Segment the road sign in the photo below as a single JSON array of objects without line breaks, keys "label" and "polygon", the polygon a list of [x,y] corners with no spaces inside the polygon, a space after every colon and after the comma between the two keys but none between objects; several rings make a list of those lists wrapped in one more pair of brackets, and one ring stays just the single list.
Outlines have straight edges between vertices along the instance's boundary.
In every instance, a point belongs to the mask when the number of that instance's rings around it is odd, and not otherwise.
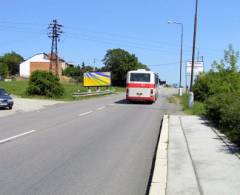
[{"label": "road sign", "polygon": [[[194,66],[194,77],[197,76],[204,71],[204,62],[202,61],[195,61]],[[191,76],[192,65],[192,61],[188,61],[186,65],[186,74],[187,76]]]}]

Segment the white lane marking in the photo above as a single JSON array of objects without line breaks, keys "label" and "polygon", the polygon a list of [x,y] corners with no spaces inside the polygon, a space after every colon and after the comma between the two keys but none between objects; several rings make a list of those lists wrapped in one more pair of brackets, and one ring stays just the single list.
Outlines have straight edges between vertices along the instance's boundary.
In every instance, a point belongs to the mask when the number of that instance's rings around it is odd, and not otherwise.
[{"label": "white lane marking", "polygon": [[0,144],[2,144],[9,141],[13,140],[26,135],[36,132],[36,130],[30,130],[32,131],[25,132],[11,137],[4,139],[0,140]]},{"label": "white lane marking", "polygon": [[94,111],[90,111],[83,113],[79,114],[79,116],[84,116],[89,114],[93,112]]},{"label": "white lane marking", "polygon": [[95,110],[99,111],[104,109],[105,108],[107,107],[103,106],[98,108]]},{"label": "white lane marking", "polygon": [[116,104],[109,104],[109,106],[114,106]]}]

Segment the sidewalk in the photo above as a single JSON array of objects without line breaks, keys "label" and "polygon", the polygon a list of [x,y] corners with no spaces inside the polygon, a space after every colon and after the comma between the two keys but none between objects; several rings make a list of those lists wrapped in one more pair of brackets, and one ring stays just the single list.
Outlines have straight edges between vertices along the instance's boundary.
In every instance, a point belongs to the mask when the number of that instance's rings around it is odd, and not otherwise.
[{"label": "sidewalk", "polygon": [[240,160],[215,132],[212,128],[208,126],[207,121],[205,121],[199,117],[195,116],[174,116],[170,115],[168,123],[168,131],[169,136],[167,154],[168,152],[167,163],[167,178],[166,195],[183,195],[187,194],[192,195],[238,195],[240,194]]}]

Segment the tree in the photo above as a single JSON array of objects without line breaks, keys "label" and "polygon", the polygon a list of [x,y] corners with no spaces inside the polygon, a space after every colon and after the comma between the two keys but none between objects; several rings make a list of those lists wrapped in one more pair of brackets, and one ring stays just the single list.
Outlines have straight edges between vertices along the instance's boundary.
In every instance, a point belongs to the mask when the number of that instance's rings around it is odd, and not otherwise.
[{"label": "tree", "polygon": [[85,69],[85,62],[82,62],[81,68],[84,69]]},{"label": "tree", "polygon": [[228,49],[224,51],[224,59],[220,60],[220,62],[214,61],[212,66],[212,70],[210,72],[204,73],[199,75],[193,87],[193,91],[195,96],[195,99],[201,101],[206,101],[208,98],[217,94],[226,93],[233,93],[237,92],[240,93],[240,75],[238,71],[237,70],[237,65],[239,57],[239,52],[235,52],[232,46],[233,45],[229,45]]},{"label": "tree", "polygon": [[212,65],[212,71],[218,71],[229,70],[235,72],[237,72],[238,66],[237,64],[239,59],[239,51],[235,51],[232,45],[233,44],[229,44],[228,49],[224,50],[224,57],[220,62],[214,61]]},{"label": "tree", "polygon": [[11,53],[7,53],[0,57],[0,61],[4,63],[8,66],[9,74],[11,75],[15,75],[19,73],[19,64],[25,59],[22,56],[13,51]]},{"label": "tree", "polygon": [[75,81],[80,82],[82,82],[83,78],[83,70],[79,67],[81,66],[76,66],[78,67],[68,67],[63,71],[63,75],[65,75],[69,77],[72,77]]},{"label": "tree", "polygon": [[7,77],[8,75],[8,68],[7,64],[0,62],[0,75],[3,79]]},{"label": "tree", "polygon": [[125,84],[126,76],[127,72],[131,70],[135,70],[141,68],[147,68],[147,66],[140,63],[139,63],[138,59],[134,54],[130,54],[129,52],[119,48],[117,49],[112,49],[108,50],[103,60],[102,60],[105,66],[102,69],[102,71],[110,71],[112,75],[112,84],[115,86],[124,86]]}]

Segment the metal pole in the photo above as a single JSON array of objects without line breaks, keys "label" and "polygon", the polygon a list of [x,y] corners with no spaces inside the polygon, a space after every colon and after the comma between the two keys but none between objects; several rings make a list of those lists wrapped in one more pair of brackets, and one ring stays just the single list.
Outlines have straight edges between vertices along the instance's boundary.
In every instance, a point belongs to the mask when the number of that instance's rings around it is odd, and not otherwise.
[{"label": "metal pole", "polygon": [[181,41],[180,56],[180,68],[179,75],[180,73],[179,82],[179,96],[182,96],[182,87],[181,89],[182,85],[182,63],[183,47],[183,23],[181,23],[174,21],[168,21],[168,24],[174,24],[181,25]]},{"label": "metal pole", "polygon": [[180,57],[180,74],[179,89],[179,95],[182,96],[182,62],[183,48],[183,24],[181,23],[180,22],[181,26],[181,42]]},{"label": "metal pole", "polygon": [[195,54],[196,38],[197,28],[197,24],[198,8],[198,0],[196,0],[195,14],[194,25],[194,29],[193,42],[192,57],[192,62],[191,75],[190,86],[190,90],[192,93],[193,78],[194,70]]}]

